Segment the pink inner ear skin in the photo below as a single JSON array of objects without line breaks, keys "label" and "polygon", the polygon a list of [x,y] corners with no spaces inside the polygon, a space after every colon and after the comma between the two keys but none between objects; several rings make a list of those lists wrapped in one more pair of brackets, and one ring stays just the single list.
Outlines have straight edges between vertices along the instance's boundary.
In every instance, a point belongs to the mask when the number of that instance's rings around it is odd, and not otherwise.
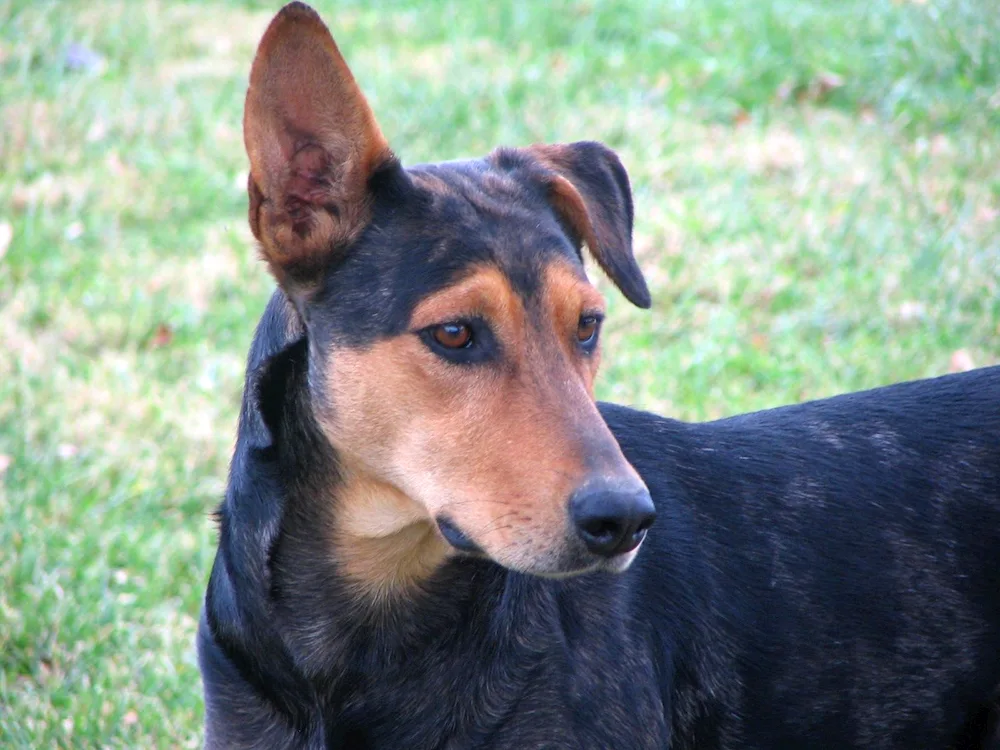
[{"label": "pink inner ear skin", "polygon": [[331,187],[335,177],[335,168],[325,150],[318,145],[308,145],[299,150],[292,158],[290,164],[290,176],[286,184],[286,193],[288,198],[292,198],[315,205],[323,205],[329,200]]},{"label": "pink inner ear skin", "polygon": [[284,207],[292,223],[292,231],[301,238],[305,238],[312,227],[315,210],[324,210],[336,217],[340,214],[335,202],[334,183],[338,178],[337,170],[328,153],[319,146],[313,144],[302,147],[292,158],[290,164],[290,174],[285,184],[284,199]]}]

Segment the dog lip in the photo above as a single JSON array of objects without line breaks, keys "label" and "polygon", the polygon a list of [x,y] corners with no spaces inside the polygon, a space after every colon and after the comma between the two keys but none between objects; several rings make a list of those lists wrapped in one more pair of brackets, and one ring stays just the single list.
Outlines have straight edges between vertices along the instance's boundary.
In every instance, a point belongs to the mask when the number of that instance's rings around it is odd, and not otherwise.
[{"label": "dog lip", "polygon": [[465,534],[451,519],[446,516],[438,516],[435,520],[442,535],[447,542],[457,550],[463,552],[471,554],[483,554],[482,549]]}]

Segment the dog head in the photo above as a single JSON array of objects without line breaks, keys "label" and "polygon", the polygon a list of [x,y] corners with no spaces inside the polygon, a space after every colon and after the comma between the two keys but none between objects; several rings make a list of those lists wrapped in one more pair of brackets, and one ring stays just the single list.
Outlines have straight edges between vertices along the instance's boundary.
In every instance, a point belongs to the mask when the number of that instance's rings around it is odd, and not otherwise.
[{"label": "dog head", "polygon": [[594,398],[604,300],[585,276],[580,248],[585,247],[626,297],[641,308],[650,306],[649,292],[631,251],[632,203],[627,174],[613,151],[593,142],[501,149],[483,159],[403,168],[391,149],[329,32],[315,12],[295,2],[280,12],[264,34],[252,68],[243,123],[249,163],[250,224],[263,256],[293,306],[308,339],[310,404],[322,432],[335,450],[343,475],[334,518],[345,547],[333,554],[350,558],[350,545],[362,539],[382,539],[383,546],[353,571],[363,578],[387,563],[383,545],[437,544],[444,550],[485,556],[508,568],[541,575],[567,575],[595,569],[625,570],[654,518],[649,493],[598,413]]}]

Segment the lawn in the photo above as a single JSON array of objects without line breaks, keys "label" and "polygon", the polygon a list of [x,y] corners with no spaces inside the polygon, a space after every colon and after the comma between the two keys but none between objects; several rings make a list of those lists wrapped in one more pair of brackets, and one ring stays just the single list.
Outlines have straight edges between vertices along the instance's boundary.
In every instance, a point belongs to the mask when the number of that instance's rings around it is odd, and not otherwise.
[{"label": "lawn", "polygon": [[[704,419],[1000,361],[1000,17],[992,0],[901,2],[858,0],[619,0],[364,2],[318,2],[397,153],[408,163],[485,154],[496,145],[591,138],[616,147],[632,176],[637,201],[636,250],[655,296],[652,312],[633,310],[601,279],[611,301],[600,395],[681,418]],[[0,747],[197,747],[202,703],[192,640],[216,538],[210,515],[223,490],[251,331],[274,285],[252,248],[246,222],[246,163],[240,131],[243,94],[254,46],[277,3],[0,0],[0,646]]]}]

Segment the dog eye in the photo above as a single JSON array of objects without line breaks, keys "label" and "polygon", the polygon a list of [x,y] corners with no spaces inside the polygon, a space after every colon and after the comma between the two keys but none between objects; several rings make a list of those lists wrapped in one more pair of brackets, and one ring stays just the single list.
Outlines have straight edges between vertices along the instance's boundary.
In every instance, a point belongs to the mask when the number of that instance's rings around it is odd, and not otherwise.
[{"label": "dog eye", "polygon": [[438,344],[447,349],[461,349],[471,347],[473,340],[472,329],[467,325],[463,323],[447,323],[435,326],[431,330],[431,335]]},{"label": "dog eye", "polygon": [[595,315],[586,315],[581,317],[578,325],[577,336],[579,343],[585,346],[589,346],[595,343],[600,325],[600,318]]},{"label": "dog eye", "polygon": [[467,319],[432,325],[422,329],[414,331],[431,351],[446,361],[458,365],[472,365],[483,364],[494,360],[501,355],[501,348],[487,321],[478,317],[472,317]]}]

